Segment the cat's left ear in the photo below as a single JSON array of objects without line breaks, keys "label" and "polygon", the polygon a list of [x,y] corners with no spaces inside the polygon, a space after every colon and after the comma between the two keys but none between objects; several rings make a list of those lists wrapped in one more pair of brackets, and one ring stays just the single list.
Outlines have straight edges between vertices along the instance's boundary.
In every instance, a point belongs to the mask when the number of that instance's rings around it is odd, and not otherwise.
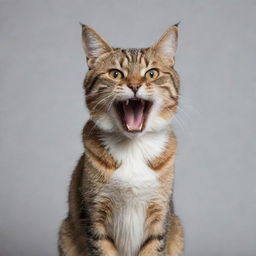
[{"label": "cat's left ear", "polygon": [[157,43],[152,46],[152,48],[156,53],[159,56],[169,62],[171,66],[173,66],[175,62],[175,56],[178,44],[178,24],[175,24],[166,30]]},{"label": "cat's left ear", "polygon": [[87,63],[89,67],[91,67],[97,58],[102,55],[109,52],[113,51],[112,47],[93,29],[90,27],[86,25],[81,24],[82,28],[82,40],[83,48],[85,52],[87,59]]}]

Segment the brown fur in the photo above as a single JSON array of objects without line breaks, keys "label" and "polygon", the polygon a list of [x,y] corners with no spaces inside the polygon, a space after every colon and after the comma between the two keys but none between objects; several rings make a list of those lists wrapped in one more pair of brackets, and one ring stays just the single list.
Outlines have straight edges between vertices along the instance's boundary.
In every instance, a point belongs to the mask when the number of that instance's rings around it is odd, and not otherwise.
[{"label": "brown fur", "polygon": [[[159,45],[171,31],[177,32],[177,27],[171,27],[153,47],[142,49],[130,49],[126,50],[110,47],[101,37],[96,34],[100,47],[100,56],[95,56],[93,51],[87,54],[89,70],[85,78],[84,84],[86,101],[91,117],[85,126],[83,132],[83,144],[85,150],[78,163],[73,173],[69,191],[69,212],[67,217],[62,223],[59,234],[59,256],[127,256],[119,253],[112,235],[109,229],[113,222],[113,210],[116,206],[112,199],[102,193],[104,187],[109,184],[114,173],[122,164],[113,157],[102,140],[103,136],[108,136],[108,132],[100,128],[96,123],[108,112],[124,86],[132,84],[138,86],[145,84],[149,95],[154,93],[154,89],[157,85],[164,103],[160,111],[160,116],[168,121],[175,113],[178,102],[179,84],[179,76],[173,68],[174,62],[174,57],[167,60],[160,55]],[[147,205],[145,222],[144,226],[146,237],[139,250],[138,256],[183,256],[183,231],[178,217],[174,214],[174,210],[172,198],[173,194],[174,164],[176,149],[176,137],[170,128],[167,142],[163,151],[160,155],[148,161],[148,166],[159,175],[159,197],[152,199]],[[151,67],[158,67],[162,75],[154,81],[149,81],[138,72]],[[122,69],[126,77],[117,83],[108,76],[108,70],[115,68]],[[88,40],[87,35],[95,35],[95,31],[90,28],[83,26],[85,49],[88,53]]]}]

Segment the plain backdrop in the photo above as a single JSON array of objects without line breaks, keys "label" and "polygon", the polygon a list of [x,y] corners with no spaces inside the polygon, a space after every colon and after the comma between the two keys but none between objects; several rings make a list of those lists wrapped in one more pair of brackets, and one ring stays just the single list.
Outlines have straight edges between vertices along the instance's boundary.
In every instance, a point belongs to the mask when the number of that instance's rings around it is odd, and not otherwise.
[{"label": "plain backdrop", "polygon": [[187,1],[141,0],[134,1],[102,0],[51,0],[0,0],[0,7],[0,123],[1,137],[0,168],[0,256],[50,256],[57,255],[57,236],[58,228],[67,211],[67,193],[71,173],[82,151],[81,130],[88,117],[83,98],[82,81],[87,69],[80,39],[80,21],[93,27],[109,42],[115,46],[128,47],[146,47],[152,45],[169,26],[180,21],[180,39],[176,67],[181,76],[182,88],[182,99],[177,117],[173,121],[179,143],[176,166],[175,196],[176,210],[184,225],[186,244],[185,256],[256,256],[256,144],[255,139],[256,109],[256,29],[256,1]]}]

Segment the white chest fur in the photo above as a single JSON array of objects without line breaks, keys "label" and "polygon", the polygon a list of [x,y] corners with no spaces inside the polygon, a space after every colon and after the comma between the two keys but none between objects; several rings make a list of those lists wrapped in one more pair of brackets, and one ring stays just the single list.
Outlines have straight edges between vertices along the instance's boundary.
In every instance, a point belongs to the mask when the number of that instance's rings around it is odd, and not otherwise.
[{"label": "white chest fur", "polygon": [[168,139],[167,131],[160,133],[146,134],[140,137],[132,139],[131,140],[118,138],[114,136],[110,136],[103,138],[104,143],[108,148],[114,159],[121,163],[121,166],[113,174],[111,182],[106,190],[107,196],[111,198],[114,203],[113,218],[113,222],[110,228],[117,247],[119,251],[120,255],[131,256],[137,255],[140,246],[143,241],[145,233],[144,230],[145,212],[149,201],[158,194],[157,192],[159,185],[157,173],[148,167],[147,161],[153,159],[161,154]]}]

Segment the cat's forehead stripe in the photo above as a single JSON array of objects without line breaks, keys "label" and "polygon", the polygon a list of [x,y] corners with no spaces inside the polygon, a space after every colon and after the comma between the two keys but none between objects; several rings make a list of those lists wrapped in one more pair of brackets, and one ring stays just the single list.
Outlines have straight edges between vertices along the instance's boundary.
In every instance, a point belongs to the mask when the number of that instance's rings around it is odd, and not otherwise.
[{"label": "cat's forehead stripe", "polygon": [[122,58],[119,60],[121,68],[126,67],[135,64],[140,64],[148,68],[149,62],[146,55],[144,54],[146,53],[145,49],[141,48],[143,49],[123,49],[121,50],[122,54]]},{"label": "cat's forehead stripe", "polygon": [[142,53],[140,50],[137,55],[137,62],[140,63],[141,63],[141,59]]},{"label": "cat's forehead stripe", "polygon": [[131,62],[132,60],[132,58],[129,52],[127,51],[129,50],[122,50],[123,53],[125,58],[127,58],[128,62]]}]

